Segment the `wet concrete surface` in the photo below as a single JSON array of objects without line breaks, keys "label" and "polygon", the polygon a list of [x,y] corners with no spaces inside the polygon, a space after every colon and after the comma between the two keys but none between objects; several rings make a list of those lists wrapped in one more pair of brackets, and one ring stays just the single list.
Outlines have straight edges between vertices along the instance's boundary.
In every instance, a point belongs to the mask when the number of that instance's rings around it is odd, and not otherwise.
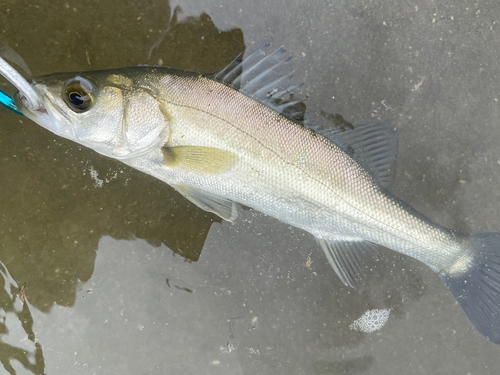
[{"label": "wet concrete surface", "polygon": [[[224,223],[192,206],[163,183],[63,139],[59,139],[25,119],[0,110],[0,269],[4,286],[1,296],[0,347],[0,372],[23,374],[201,374],[498,374],[500,347],[487,341],[474,328],[436,275],[419,262],[382,249],[360,295],[340,283],[311,236],[251,210],[244,210],[235,224]],[[75,3],[60,1],[40,2],[0,1],[0,39],[21,54],[35,76],[60,71],[78,71],[155,63],[204,73],[220,69],[241,51],[251,52],[265,41],[284,46],[293,54],[297,80],[304,81],[311,115],[324,111],[341,114],[348,122],[383,121],[394,123],[400,134],[397,176],[391,191],[442,225],[469,232],[500,230],[500,124],[499,4],[494,1],[405,1],[237,2],[232,0],[215,2],[187,1],[167,3],[150,0],[123,3],[118,1]],[[370,335],[354,331],[348,327],[368,309],[392,309],[387,325]]]}]

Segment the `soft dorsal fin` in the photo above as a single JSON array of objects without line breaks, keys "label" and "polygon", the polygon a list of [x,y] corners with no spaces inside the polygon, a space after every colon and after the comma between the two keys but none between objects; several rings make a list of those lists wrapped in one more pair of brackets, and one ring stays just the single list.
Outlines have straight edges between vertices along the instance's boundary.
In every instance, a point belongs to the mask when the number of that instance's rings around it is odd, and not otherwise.
[{"label": "soft dorsal fin", "polygon": [[270,44],[264,44],[246,58],[242,59],[242,54],[239,55],[221,71],[209,77],[236,89],[255,100],[267,106],[291,120],[308,128],[322,135],[340,147],[371,173],[382,186],[386,187],[391,184],[395,173],[395,166],[398,143],[397,130],[389,124],[379,123],[370,123],[354,126],[338,115],[321,114],[327,119],[334,123],[335,128],[326,128],[316,124],[306,116],[306,106],[303,100],[297,97],[294,93],[302,84],[292,85],[293,72],[288,72],[284,68],[291,59],[282,46],[269,53],[265,53]]},{"label": "soft dorsal fin", "polygon": [[396,169],[396,159],[398,147],[398,136],[397,129],[391,125],[386,123],[366,123],[353,126],[353,125],[342,119],[341,115],[335,115],[340,117],[340,119],[336,117],[336,127],[332,128],[325,128],[317,125],[310,127],[313,130],[331,141],[340,147],[350,156],[371,173],[381,186],[388,187],[393,181]]},{"label": "soft dorsal fin", "polygon": [[292,84],[293,72],[286,69],[286,66],[291,59],[291,56],[287,56],[286,51],[282,46],[267,54],[266,49],[271,45],[267,43],[260,47],[246,58],[242,59],[242,54],[239,55],[221,71],[209,77],[227,85],[241,92],[255,100],[269,107],[288,118],[301,124],[310,124],[311,122],[305,118],[306,106],[303,99],[298,98],[293,92],[302,86],[302,84]]}]

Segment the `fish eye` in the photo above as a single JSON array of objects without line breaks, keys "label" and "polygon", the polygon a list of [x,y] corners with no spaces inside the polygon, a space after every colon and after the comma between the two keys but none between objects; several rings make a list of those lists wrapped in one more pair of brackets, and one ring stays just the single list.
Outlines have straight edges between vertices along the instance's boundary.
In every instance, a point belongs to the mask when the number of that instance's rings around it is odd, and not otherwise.
[{"label": "fish eye", "polygon": [[70,108],[74,111],[80,113],[84,112],[90,109],[95,99],[96,91],[93,84],[89,80],[79,76],[78,76],[68,81],[65,85],[65,89],[63,95],[64,100],[68,106]]}]

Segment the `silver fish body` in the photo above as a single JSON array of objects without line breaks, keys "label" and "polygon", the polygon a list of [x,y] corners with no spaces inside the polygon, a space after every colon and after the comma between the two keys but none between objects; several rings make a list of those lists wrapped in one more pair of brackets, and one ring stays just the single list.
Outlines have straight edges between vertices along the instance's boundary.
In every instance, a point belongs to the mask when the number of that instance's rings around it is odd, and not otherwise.
[{"label": "silver fish body", "polygon": [[[192,186],[250,207],[311,233],[316,237],[331,240],[369,241],[419,259],[436,271],[450,268],[459,254],[466,252],[466,240],[463,236],[431,222],[377,184],[373,177],[340,148],[320,135],[278,114],[271,109],[220,83],[201,76],[179,76],[167,74],[158,79],[156,85],[175,120],[170,125],[170,137],[166,147],[195,146],[215,148],[227,151],[237,156],[237,161],[225,171],[211,175],[163,166],[163,155],[157,152],[149,155],[147,166],[143,160],[131,159],[124,161],[129,165],[173,185]],[[214,106],[218,99],[225,105]],[[143,77],[145,81],[152,82],[151,78]]]},{"label": "silver fish body", "polygon": [[[347,130],[353,134],[353,149],[344,146],[342,132],[327,133],[298,123],[261,100],[263,92],[258,87],[245,93],[235,89],[234,81],[242,80],[240,75],[227,79],[237,69],[233,66],[225,71],[225,79],[156,67],[141,67],[73,74],[67,73],[35,78],[33,86],[43,104],[43,110],[31,110],[18,101],[18,106],[25,115],[54,133],[77,142],[153,176],[171,185],[195,204],[228,220],[235,220],[238,203],[255,209],[306,231],[315,236],[336,272],[346,285],[356,286],[360,275],[360,260],[376,245],[381,245],[420,260],[440,275],[478,330],[492,341],[500,344],[500,238],[498,234],[465,235],[435,224],[386,190],[375,172],[365,165],[379,165],[383,175],[386,162],[391,160],[391,152],[386,152],[384,138],[397,137],[394,128],[384,125],[385,136],[374,137],[378,124]],[[268,72],[260,70],[255,79],[247,81],[246,88],[262,79]],[[273,77],[261,85],[269,89],[282,78]],[[362,162],[365,153],[367,162]]]}]

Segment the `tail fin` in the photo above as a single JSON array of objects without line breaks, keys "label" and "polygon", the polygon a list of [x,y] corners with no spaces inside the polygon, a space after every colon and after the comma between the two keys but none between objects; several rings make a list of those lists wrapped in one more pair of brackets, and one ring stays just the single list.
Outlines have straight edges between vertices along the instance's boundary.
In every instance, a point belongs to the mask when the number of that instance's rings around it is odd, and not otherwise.
[{"label": "tail fin", "polygon": [[469,319],[477,329],[481,333],[494,343],[500,344],[500,233],[482,233],[471,236],[472,253],[457,260],[449,273],[440,275],[440,277],[457,300]]}]

